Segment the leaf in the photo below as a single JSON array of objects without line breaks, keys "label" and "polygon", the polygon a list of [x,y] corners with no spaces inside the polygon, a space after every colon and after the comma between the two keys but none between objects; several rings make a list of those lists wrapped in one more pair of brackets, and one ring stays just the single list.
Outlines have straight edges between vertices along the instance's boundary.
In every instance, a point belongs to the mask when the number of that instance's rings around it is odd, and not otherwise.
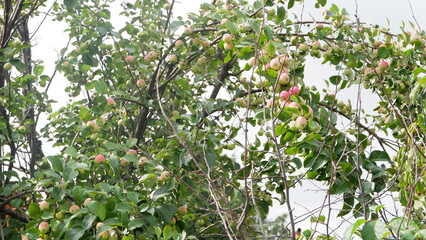
[{"label": "leaf", "polygon": [[106,83],[102,81],[97,81],[95,84],[95,88],[97,92],[101,94],[105,94],[107,93],[107,89],[108,87]]},{"label": "leaf", "polygon": [[166,240],[170,239],[173,235],[173,230],[171,226],[170,225],[166,225],[163,230],[163,236],[164,240]]},{"label": "leaf", "polygon": [[64,165],[64,163],[62,159],[58,157],[54,156],[49,156],[47,157],[51,164],[53,169],[58,172],[62,172]]},{"label": "leaf", "polygon": [[159,214],[164,222],[169,223],[171,219],[173,216],[173,215],[177,210],[177,209],[174,205],[170,204],[164,204],[157,207],[156,210]]},{"label": "leaf", "polygon": [[116,208],[117,211],[124,212],[131,212],[133,211],[133,207],[130,205],[126,203],[119,203],[117,207]]},{"label": "leaf", "polygon": [[128,227],[129,230],[132,230],[143,226],[143,221],[140,219],[134,219],[130,221]]},{"label": "leaf", "polygon": [[78,240],[83,236],[85,232],[82,228],[78,227],[76,227],[67,230],[65,236],[65,240]]},{"label": "leaf", "polygon": [[40,76],[43,72],[44,70],[44,66],[40,65],[36,65],[33,70],[33,71],[36,76]]},{"label": "leaf", "polygon": [[238,32],[238,30],[235,25],[232,21],[227,21],[226,24],[227,29],[233,34],[237,34]]},{"label": "leaf", "polygon": [[58,201],[62,201],[65,196],[65,192],[62,188],[56,187],[54,187],[52,191],[52,196],[54,200],[60,202]]},{"label": "leaf", "polygon": [[67,147],[65,151],[67,155],[68,154],[70,156],[75,158],[76,156],[77,158],[77,149],[73,147],[69,146],[71,147]]},{"label": "leaf", "polygon": [[36,203],[30,203],[30,204],[28,208],[28,213],[30,218],[33,219],[39,219],[41,216],[41,210],[38,204]]},{"label": "leaf", "polygon": [[332,76],[329,78],[330,82],[334,85],[338,85],[342,79],[342,77],[337,75],[333,76]]},{"label": "leaf", "polygon": [[361,235],[363,239],[376,240],[382,239],[383,235],[387,233],[389,231],[386,229],[386,225],[381,219],[377,220],[370,221],[366,223],[361,231]]},{"label": "leaf", "polygon": [[381,58],[386,58],[388,54],[388,51],[386,47],[380,47],[378,50],[378,56]]},{"label": "leaf", "polygon": [[377,162],[378,161],[385,161],[390,162],[391,160],[389,156],[386,152],[377,150],[376,150],[372,152],[371,152],[370,156],[370,160],[373,161]]},{"label": "leaf", "polygon": [[175,33],[179,28],[185,24],[185,22],[183,21],[175,21],[171,22],[171,23],[169,27],[169,34],[171,35]]},{"label": "leaf", "polygon": [[90,201],[87,205],[87,206],[92,213],[96,215],[103,221],[105,219],[106,213],[105,206],[100,203],[96,201]]},{"label": "leaf", "polygon": [[354,224],[347,228],[345,232],[344,233],[342,240],[352,240],[352,237],[355,232],[358,228],[360,226],[366,222],[366,220],[364,219],[358,219]]},{"label": "leaf", "polygon": [[64,2],[65,6],[69,9],[73,9],[77,6],[78,2],[77,0],[64,0]]},{"label": "leaf", "polygon": [[82,222],[82,226],[84,230],[87,230],[91,228],[93,223],[97,217],[95,215],[89,214],[85,216]]},{"label": "leaf", "polygon": [[283,6],[279,6],[277,9],[276,19],[275,20],[276,24],[278,24],[282,22],[285,18],[286,16],[286,12],[284,7]]}]

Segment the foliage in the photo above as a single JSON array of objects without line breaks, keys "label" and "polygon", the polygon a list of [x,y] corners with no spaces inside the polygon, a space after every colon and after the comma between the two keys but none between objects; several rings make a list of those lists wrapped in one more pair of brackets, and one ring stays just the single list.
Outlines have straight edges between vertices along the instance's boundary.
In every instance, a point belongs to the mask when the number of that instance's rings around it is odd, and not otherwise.
[{"label": "foliage", "polygon": [[[126,21],[117,28],[111,0],[65,0],[52,3],[52,11],[57,21],[67,22],[70,45],[61,50],[56,69],[67,78],[66,92],[73,100],[50,115],[48,124],[37,133],[38,115],[51,112],[47,91],[53,78],[43,74],[43,66],[32,61],[28,52],[31,46],[22,19],[28,19],[43,2],[6,1],[3,19],[13,19],[7,12],[16,15],[14,22],[2,26],[10,35],[1,35],[0,68],[0,108],[2,116],[0,127],[2,192],[0,200],[0,210],[4,239],[244,239],[274,235],[279,239],[286,237],[295,238],[296,224],[290,192],[305,178],[327,185],[327,194],[341,197],[343,203],[338,217],[351,216],[355,219],[344,235],[345,240],[357,235],[365,239],[399,238],[406,239],[422,239],[424,210],[426,109],[423,97],[426,93],[424,32],[411,33],[403,29],[398,35],[385,28],[364,24],[358,19],[351,19],[346,10],[319,0],[315,8],[327,7],[322,21],[303,21],[291,16],[296,1],[215,1],[201,4],[199,12],[188,14],[187,18],[176,17],[173,12],[175,1],[147,0],[123,3],[120,18]],[[336,91],[321,91],[307,83],[304,70],[315,58],[337,69],[325,82]],[[380,99],[370,119],[363,114],[361,98],[355,103],[339,101],[339,92],[346,89],[368,89]],[[320,214],[311,217],[312,229],[303,230],[302,239],[334,239],[328,230],[330,218]],[[388,220],[381,196],[390,191],[399,193],[399,202],[406,209],[404,216]],[[275,225],[264,225],[273,202],[286,207],[288,218]],[[44,157],[38,145],[40,136],[47,138],[63,150],[56,155]],[[318,224],[327,226],[326,234],[315,231]]]}]

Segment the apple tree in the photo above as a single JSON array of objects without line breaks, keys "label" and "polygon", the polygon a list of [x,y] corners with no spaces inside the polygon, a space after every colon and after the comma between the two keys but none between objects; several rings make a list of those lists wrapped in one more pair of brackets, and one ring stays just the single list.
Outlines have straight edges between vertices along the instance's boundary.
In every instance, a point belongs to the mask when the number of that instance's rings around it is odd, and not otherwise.
[{"label": "apple tree", "polygon": [[[175,0],[143,0],[124,2],[119,6],[112,0],[56,1],[50,6],[56,20],[66,23],[69,44],[60,51],[56,69],[67,79],[66,92],[71,100],[49,116],[49,123],[38,132],[36,126],[39,114],[50,112],[50,102],[46,93],[49,81],[57,79],[42,74],[43,68],[39,63],[33,69],[27,54],[31,46],[21,26],[41,3],[11,3],[17,11],[6,10],[3,19],[10,19],[10,11],[17,15],[13,23],[3,20],[2,27],[13,26],[0,51],[2,76],[1,95],[2,192],[0,206],[3,239],[245,239],[259,238],[350,239],[357,235],[364,239],[422,239],[426,234],[422,229],[425,209],[425,102],[425,37],[423,32],[403,29],[399,34],[379,26],[366,24],[343,9],[324,0],[312,4],[316,11],[323,11],[323,19],[307,21],[296,18],[299,1],[243,0],[214,1],[201,4],[198,12],[182,17],[175,14]],[[328,201],[310,216],[312,224],[298,236],[296,224],[304,217],[295,215],[294,191],[302,189],[304,179],[324,184]],[[327,78],[310,81],[305,76],[307,69],[318,62],[334,69]],[[332,231],[331,208],[340,208],[336,218],[350,218],[352,222],[342,236]],[[400,218],[388,213],[392,206],[380,204],[388,192],[395,192],[404,211]],[[266,220],[273,204],[286,208],[286,217],[276,224]],[[63,150],[55,155],[45,156],[39,150],[41,136]],[[365,115],[363,90],[378,97],[374,111]],[[350,90],[356,93],[356,102],[347,101],[342,92]],[[333,196],[340,199],[334,206],[330,200]],[[319,81],[328,85],[328,89],[321,89]],[[26,160],[28,165],[15,165]],[[318,225],[326,226],[320,231]]]}]

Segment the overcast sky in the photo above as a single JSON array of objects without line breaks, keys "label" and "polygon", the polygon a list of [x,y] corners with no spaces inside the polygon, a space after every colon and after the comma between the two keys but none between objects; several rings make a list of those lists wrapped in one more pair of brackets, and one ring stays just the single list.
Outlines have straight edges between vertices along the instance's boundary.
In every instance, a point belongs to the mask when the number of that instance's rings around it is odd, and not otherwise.
[{"label": "overcast sky", "polygon": [[[402,23],[410,21],[416,23],[410,8],[410,1],[416,18],[421,27],[425,29],[426,17],[424,13],[426,9],[426,0],[420,0],[328,0],[328,6],[335,2],[340,8],[345,7],[354,20],[356,6],[358,3],[358,15],[362,22],[387,26],[389,19],[391,31],[399,34]],[[67,39],[67,34],[62,32],[66,28],[63,23],[53,22],[48,18],[37,33],[35,37],[36,46],[33,50],[33,59],[42,59],[45,63],[45,74],[50,75],[54,69],[54,63],[58,58],[58,52],[66,45]],[[320,190],[325,187],[320,185],[316,186],[312,184],[304,182],[304,189],[299,188],[291,193],[293,207],[295,208],[294,215],[299,216],[317,208],[323,204],[324,195]],[[333,75],[333,68],[321,65],[320,62],[312,62],[306,69],[305,77],[307,83],[317,83],[330,76]],[[51,98],[58,100],[61,104],[54,106],[55,111],[63,103],[66,95],[63,90],[65,81],[63,77],[57,76],[53,81],[49,94]],[[176,11],[175,15],[185,15],[185,12],[197,12],[198,5],[193,2],[201,3],[207,1],[182,0],[176,6]],[[324,19],[321,15],[322,9],[314,9],[311,5],[317,1],[311,0],[306,0],[303,10],[303,20],[310,20],[313,16],[317,20]],[[276,206],[271,211],[271,219],[286,211],[284,207],[280,206]],[[353,89],[340,93],[353,101],[357,100]],[[309,228],[309,218],[297,226],[305,229]],[[292,11],[300,16],[303,7],[297,5]],[[365,97],[368,102],[375,101],[375,97],[366,92]],[[346,224],[337,231],[341,234],[346,228]],[[337,227],[340,221],[331,222]],[[410,25],[406,23],[406,29],[410,29]],[[369,104],[371,109],[375,105]],[[47,148],[45,152],[49,152]]]}]

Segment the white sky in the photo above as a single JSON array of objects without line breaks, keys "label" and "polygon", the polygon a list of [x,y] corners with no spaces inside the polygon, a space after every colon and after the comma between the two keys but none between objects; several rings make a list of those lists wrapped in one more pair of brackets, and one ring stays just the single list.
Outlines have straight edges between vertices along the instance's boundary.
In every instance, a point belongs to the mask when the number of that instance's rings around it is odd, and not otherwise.
[{"label": "white sky", "polygon": [[[356,3],[358,3],[358,13],[362,22],[387,26],[387,19],[389,19],[392,32],[400,32],[401,22],[414,21],[410,7],[410,0],[329,0],[328,6],[334,3],[341,8],[346,8],[350,15],[354,18]],[[48,18],[37,33],[35,37],[36,46],[33,49],[33,59],[40,59],[44,60],[45,70],[44,74],[50,75],[53,73],[55,62],[58,58],[58,52],[67,44],[67,35],[62,31],[66,28],[63,23],[53,22]],[[323,204],[324,195],[323,192],[318,190],[325,187],[320,185],[316,186],[308,182],[304,182],[304,187],[291,191],[291,198],[294,209],[294,215],[298,216],[306,213],[310,210],[316,209]],[[312,62],[306,66],[305,79],[308,85],[317,84],[332,75],[334,69],[322,65],[318,62]],[[54,110],[56,110],[65,103],[67,94],[63,91],[66,80],[61,76],[57,75],[54,80],[49,92],[51,98],[56,100],[60,103],[54,106]],[[411,0],[412,7],[416,18],[422,28],[425,28],[426,18],[426,14],[423,13],[426,8],[426,0]],[[185,15],[185,12],[197,12],[199,4],[207,1],[181,0],[176,6],[176,11],[175,15]],[[305,7],[303,10],[303,20],[311,20],[312,16],[318,20],[324,19],[321,15],[322,9],[316,11],[311,5],[317,1],[313,0],[305,0]],[[284,206],[274,206],[271,210],[270,218],[274,218],[287,210]],[[354,104],[357,97],[352,88],[339,93],[339,96],[347,96]],[[305,221],[296,226],[305,229],[309,228],[309,218]],[[367,102],[373,102],[376,98],[370,94],[366,93],[365,97]],[[300,16],[302,8],[296,5],[295,9],[290,10]],[[341,235],[346,228],[347,224],[345,224],[336,231]],[[331,221],[332,225],[337,227],[341,220],[337,221]],[[47,153],[54,153],[54,149],[43,149]],[[410,28],[409,24],[406,24],[406,29]],[[369,104],[371,109],[375,104]],[[326,211],[322,213],[326,216]]]}]

